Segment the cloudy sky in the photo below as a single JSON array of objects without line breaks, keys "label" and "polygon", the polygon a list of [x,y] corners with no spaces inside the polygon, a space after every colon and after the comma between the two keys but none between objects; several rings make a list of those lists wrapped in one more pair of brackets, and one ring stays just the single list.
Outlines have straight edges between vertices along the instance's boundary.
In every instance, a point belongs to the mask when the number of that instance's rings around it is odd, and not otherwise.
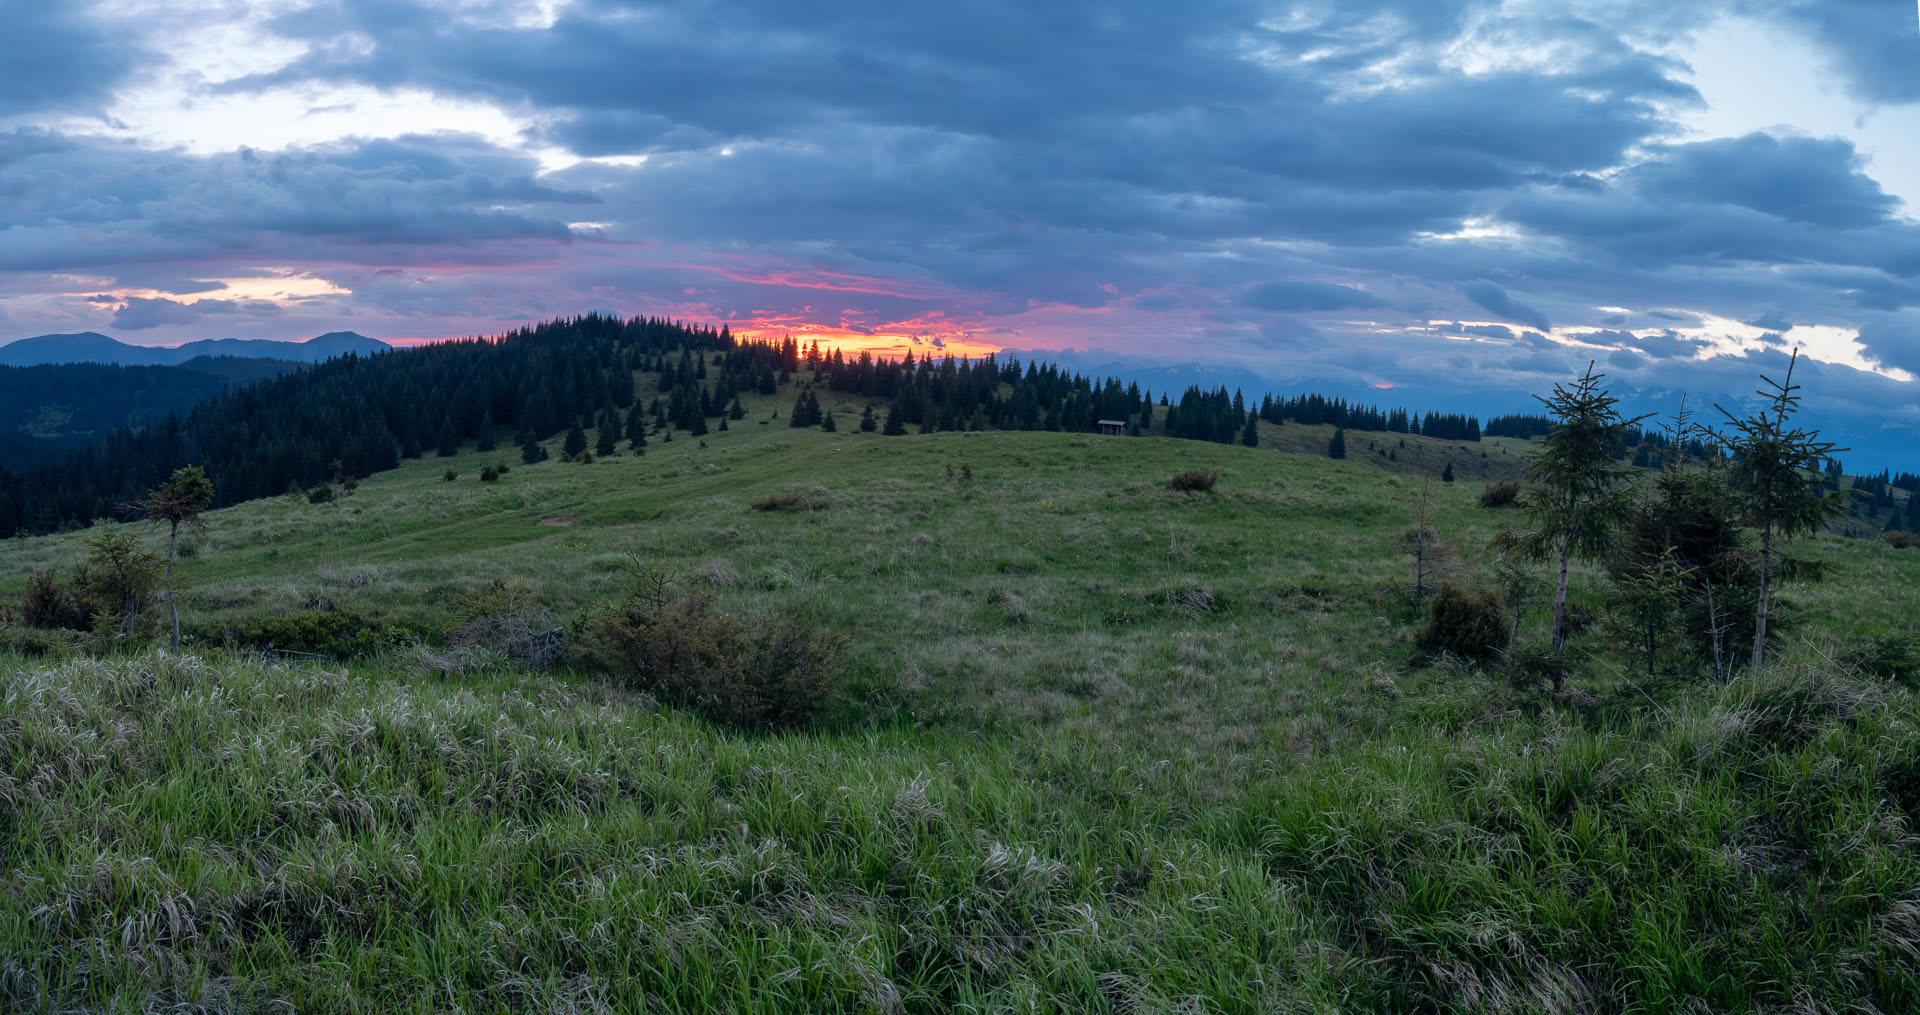
[{"label": "cloudy sky", "polygon": [[874,348],[1081,350],[1081,362],[1189,362],[1447,408],[1495,407],[1597,360],[1620,385],[1655,394],[1747,391],[1794,346],[1805,350],[1810,403],[1858,434],[1911,440],[1920,405],[1920,14],[1908,0],[1601,0],[1590,2],[1126,0],[920,4],[747,0],[650,4],[581,0],[111,0],[95,4],[0,1],[0,340],[89,329],[145,345],[212,337],[300,338],[343,328],[394,341],[486,333],[588,308],[732,323],[737,331],[829,337]]}]

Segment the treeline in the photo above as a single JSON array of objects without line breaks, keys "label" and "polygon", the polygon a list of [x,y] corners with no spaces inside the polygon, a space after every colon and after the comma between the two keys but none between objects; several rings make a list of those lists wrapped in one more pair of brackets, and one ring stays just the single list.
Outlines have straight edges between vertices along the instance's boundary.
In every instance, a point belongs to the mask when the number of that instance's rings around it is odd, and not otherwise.
[{"label": "treeline", "polygon": [[1000,429],[1090,432],[1118,422],[1127,433],[1257,445],[1259,421],[1476,441],[1484,434],[1538,435],[1548,422],[1542,417],[1502,416],[1483,427],[1476,416],[1452,413],[1420,414],[1314,394],[1248,399],[1239,391],[1190,387],[1175,399],[1114,378],[1095,379],[1046,362],[923,356],[890,360],[782,343],[736,342],[728,329],[592,314],[528,327],[495,339],[453,341],[369,359],[348,356],[229,393],[144,427],[123,429],[83,451],[16,472],[0,469],[0,537],[75,527],[112,514],[185,464],[201,464],[214,482],[222,505],[291,492],[394,468],[405,458],[454,453],[468,440],[487,450],[510,433],[528,461],[546,455],[540,443],[566,430],[566,455],[594,429],[602,455],[620,438],[638,446],[659,429],[705,434],[709,420],[741,419],[743,395],[771,396],[801,372],[811,385],[795,399],[803,425],[827,425],[814,391],[831,391],[869,401],[861,428],[878,429],[875,408],[884,413],[886,433]]},{"label": "treeline", "polygon": [[1095,432],[1103,419],[1125,424],[1131,434],[1160,432],[1173,437],[1230,443],[1245,437],[1249,414],[1271,423],[1329,424],[1350,429],[1407,433],[1452,440],[1479,441],[1482,432],[1477,417],[1433,412],[1423,418],[1404,409],[1383,409],[1311,393],[1278,399],[1267,393],[1253,406],[1240,390],[1187,388],[1176,403],[1164,392],[1156,405],[1151,392],[1112,377],[1097,381],[1051,364],[987,357],[977,362],[908,356],[898,361],[880,360],[865,352],[849,359],[837,349],[823,354],[815,343],[797,365],[820,372],[823,382],[834,391],[891,402],[901,424],[920,426],[924,432],[959,429],[991,429]]},{"label": "treeline", "polygon": [[265,497],[347,476],[362,477],[441,447],[446,439],[491,441],[495,426],[513,426],[542,440],[605,406],[630,407],[635,397],[633,373],[669,353],[704,360],[702,353],[734,348],[727,330],[691,327],[660,320],[590,315],[528,327],[495,340],[452,341],[374,358],[347,356],[238,390],[138,429],[124,429],[61,460],[12,472],[0,469],[0,536],[69,528],[115,514],[119,505],[139,498],[184,464],[202,465],[220,494],[215,507]]}]

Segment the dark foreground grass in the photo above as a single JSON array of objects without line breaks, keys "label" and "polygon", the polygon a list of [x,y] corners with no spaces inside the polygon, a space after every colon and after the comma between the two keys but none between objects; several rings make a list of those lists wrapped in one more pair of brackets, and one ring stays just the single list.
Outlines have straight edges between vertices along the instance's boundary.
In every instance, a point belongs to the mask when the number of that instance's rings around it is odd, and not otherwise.
[{"label": "dark foreground grass", "polygon": [[376,665],[345,673],[152,655],[36,666],[15,662],[0,707],[0,811],[6,879],[0,902],[0,997],[11,1011],[433,1011],[1593,1011],[1914,1010],[1920,961],[1920,739],[1911,691],[1796,661],[1730,685],[1687,690],[1661,710],[1565,709],[1483,716],[1484,696],[1405,693],[1366,745],[1248,774],[1233,799],[1220,803],[1192,770],[1086,738],[877,731],[738,738],[599,685],[505,672],[451,683]]}]

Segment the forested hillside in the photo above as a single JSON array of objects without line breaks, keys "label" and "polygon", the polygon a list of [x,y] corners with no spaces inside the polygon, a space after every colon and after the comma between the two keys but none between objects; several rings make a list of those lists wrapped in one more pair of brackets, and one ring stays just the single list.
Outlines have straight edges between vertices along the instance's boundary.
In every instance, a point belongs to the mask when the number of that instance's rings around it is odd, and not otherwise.
[{"label": "forested hillside", "polygon": [[274,359],[202,356],[177,366],[125,366],[85,363],[17,367],[0,366],[0,468],[20,468],[58,457],[68,450],[96,442],[120,429],[137,427],[170,414],[183,413],[230,390],[301,368],[296,362]]}]

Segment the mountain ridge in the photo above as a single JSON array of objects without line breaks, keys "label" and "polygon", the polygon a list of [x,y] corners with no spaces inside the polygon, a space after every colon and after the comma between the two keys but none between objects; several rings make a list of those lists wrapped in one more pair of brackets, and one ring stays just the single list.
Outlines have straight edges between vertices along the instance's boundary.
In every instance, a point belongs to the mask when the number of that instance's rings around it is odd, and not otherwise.
[{"label": "mountain ridge", "polygon": [[391,344],[350,331],[335,331],[301,341],[226,338],[198,340],[170,347],[132,345],[96,332],[49,334],[20,339],[0,346],[0,366],[34,366],[73,363],[99,363],[116,365],[175,366],[201,356],[226,356],[314,363],[349,353],[368,355],[392,350]]}]

